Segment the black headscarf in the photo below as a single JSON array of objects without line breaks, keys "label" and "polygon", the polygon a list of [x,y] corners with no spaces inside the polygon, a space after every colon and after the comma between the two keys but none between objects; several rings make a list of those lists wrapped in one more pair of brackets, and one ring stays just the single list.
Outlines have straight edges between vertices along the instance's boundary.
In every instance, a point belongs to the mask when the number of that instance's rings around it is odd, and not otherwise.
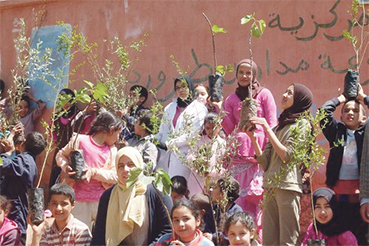
[{"label": "black headscarf", "polygon": [[333,190],[332,190],[328,188],[324,187],[316,190],[313,195],[313,200],[314,208],[319,197],[321,197],[326,199],[330,205],[331,209],[332,209],[333,215],[332,219],[327,223],[325,224],[321,224],[320,222],[316,221],[317,229],[325,235],[329,237],[342,234],[344,232],[348,230],[343,227],[344,222],[340,220],[340,218],[338,214],[338,203],[336,195]]},{"label": "black headscarf", "polygon": [[294,94],[293,105],[290,107],[284,110],[280,115],[278,119],[279,122],[277,130],[281,129],[285,126],[293,123],[307,110],[311,107],[313,99],[313,95],[309,88],[301,84],[295,83],[294,85],[293,83],[294,89]]},{"label": "black headscarf", "polygon": [[236,89],[236,94],[242,102],[246,97],[249,97],[249,87],[251,84],[252,88],[252,97],[256,97],[255,96],[261,89],[259,81],[255,78],[257,78],[258,68],[257,64],[249,59],[243,59],[237,64],[236,71],[236,76],[237,78],[238,71],[241,64],[245,63],[251,65],[252,69],[252,76],[253,74],[252,80],[249,86],[241,86],[238,82],[238,86]]},{"label": "black headscarf", "polygon": [[189,76],[185,75],[181,75],[174,80],[174,89],[175,89],[177,81],[183,82],[184,81],[186,82],[189,89],[189,95],[186,100],[185,98],[184,100],[178,97],[177,100],[177,105],[180,107],[184,108],[188,106],[193,100],[195,98],[194,93],[194,87],[192,79]]}]

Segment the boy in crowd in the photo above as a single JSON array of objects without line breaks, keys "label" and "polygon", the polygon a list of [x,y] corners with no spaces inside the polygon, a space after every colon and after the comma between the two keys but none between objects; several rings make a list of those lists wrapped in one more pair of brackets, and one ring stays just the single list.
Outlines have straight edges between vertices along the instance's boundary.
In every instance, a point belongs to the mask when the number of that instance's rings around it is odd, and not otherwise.
[{"label": "boy in crowd", "polygon": [[[320,122],[324,134],[330,145],[330,151],[327,164],[326,173],[326,185],[336,192],[339,203],[338,212],[345,222],[346,229],[351,231],[355,235],[358,240],[359,245],[369,245],[365,235],[368,233],[368,223],[360,216],[360,207],[369,202],[369,199],[360,199],[359,196],[361,183],[369,181],[364,179],[360,173],[360,167],[363,148],[364,133],[366,122],[365,110],[362,104],[369,106],[369,97],[365,95],[360,85],[359,85],[357,98],[348,100],[343,93],[337,97],[327,101],[321,108],[326,114],[325,118]],[[343,103],[341,114],[341,122],[337,121],[333,115],[337,107]]]},{"label": "boy in crowd", "polygon": [[38,226],[34,225],[29,219],[28,221],[32,228],[33,232],[31,245],[39,245],[43,246],[54,245],[75,245],[77,246],[90,245],[92,236],[87,225],[75,218],[71,213],[75,205],[75,194],[72,187],[64,183],[59,183],[51,186],[49,197],[49,208],[51,211],[54,218],[54,221],[50,227],[45,226],[45,221]]},{"label": "boy in crowd", "polygon": [[152,115],[150,111],[146,109],[141,110],[135,123],[134,130],[134,134],[127,140],[129,145],[138,149],[141,154],[146,165],[152,172],[155,168],[157,163],[158,151],[157,147],[154,143],[154,137],[152,134],[154,130],[154,126],[151,121]]},{"label": "boy in crowd", "polygon": [[118,112],[118,116],[120,113],[123,117],[127,125],[126,126],[123,130],[122,133],[123,137],[127,140],[131,135],[134,131],[134,129],[135,123],[138,117],[141,110],[148,109],[143,106],[143,105],[146,101],[148,97],[148,90],[143,86],[139,85],[135,85],[130,88],[129,97],[135,100],[136,104],[131,107],[131,108]]},{"label": "boy in crowd", "polygon": [[32,132],[27,135],[24,143],[21,148],[21,153],[11,160],[10,157],[15,149],[13,139],[13,134],[10,134],[8,138],[3,140],[1,144],[4,148],[5,153],[0,154],[2,162],[0,165],[0,193],[5,196],[11,201],[12,205],[8,218],[15,221],[18,225],[22,234],[21,240],[23,245],[25,243],[27,224],[26,220],[28,213],[28,202],[27,189],[33,188],[34,182],[38,173],[35,159],[44,149],[46,145],[46,142],[42,134],[38,132]]}]

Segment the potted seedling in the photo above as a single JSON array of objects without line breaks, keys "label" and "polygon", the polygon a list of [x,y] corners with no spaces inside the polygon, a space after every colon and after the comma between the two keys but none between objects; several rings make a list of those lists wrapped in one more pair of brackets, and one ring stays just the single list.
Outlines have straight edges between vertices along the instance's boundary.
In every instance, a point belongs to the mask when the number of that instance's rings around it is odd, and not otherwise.
[{"label": "potted seedling", "polygon": [[215,40],[215,34],[220,33],[226,33],[227,31],[223,28],[216,25],[212,25],[209,19],[206,15],[207,14],[203,13],[204,18],[206,19],[209,25],[212,39],[213,54],[214,64],[213,71],[215,71],[215,74],[213,74],[209,75],[208,80],[209,78],[209,83],[210,101],[215,102],[219,102],[223,100],[223,94],[224,74],[227,72],[233,71],[232,67],[228,65],[227,66],[219,65],[217,63],[216,53]]},{"label": "potted seedling", "polygon": [[368,24],[368,20],[364,4],[360,4],[358,0],[352,0],[350,13],[351,15],[351,29],[343,31],[342,37],[348,40],[351,44],[355,53],[356,63],[352,68],[353,69],[348,69],[345,79],[344,87],[344,91],[343,93],[347,99],[353,99],[357,97],[359,81],[359,71],[362,64],[364,60],[365,56],[369,43],[369,33],[367,29]]},{"label": "potted seedling", "polygon": [[[246,97],[242,104],[240,115],[239,128],[241,129],[245,128],[249,128],[251,118],[257,116],[257,101],[252,98],[252,86],[251,82],[248,88],[250,93],[248,93],[249,97]],[[266,23],[263,19],[257,20],[255,17],[255,13],[251,14],[252,15],[247,15],[241,19],[241,24],[244,25],[248,24],[251,20],[252,24],[249,30],[249,50],[250,60],[253,61],[252,46],[252,37],[258,38],[265,32]],[[252,70],[251,68],[251,77],[253,77]],[[256,127],[252,125],[251,130]]]}]

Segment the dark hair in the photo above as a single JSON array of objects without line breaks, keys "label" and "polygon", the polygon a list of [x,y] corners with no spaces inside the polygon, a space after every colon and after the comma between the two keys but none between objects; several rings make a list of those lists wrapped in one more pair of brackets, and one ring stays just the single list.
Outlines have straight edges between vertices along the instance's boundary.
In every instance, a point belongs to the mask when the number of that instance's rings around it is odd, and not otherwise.
[{"label": "dark hair", "polygon": [[21,100],[22,101],[28,102],[27,103],[29,108],[30,106],[30,98],[26,95],[22,95]]},{"label": "dark hair", "polygon": [[211,208],[211,206],[209,198],[207,195],[200,193],[193,195],[190,200],[201,210],[205,210],[205,212],[209,211]]},{"label": "dark hair", "polygon": [[45,148],[46,146],[46,142],[44,136],[40,133],[35,131],[31,131],[26,137],[25,146],[25,151],[27,151],[31,153],[35,156],[39,155]]},{"label": "dark hair", "polygon": [[123,124],[122,120],[114,114],[108,111],[104,111],[106,112],[101,112],[94,120],[91,125],[92,125],[88,135],[92,135],[99,132],[104,132],[108,133],[112,131],[116,131],[122,128]]},{"label": "dark hair", "polygon": [[[71,103],[75,97],[75,93],[73,92],[74,91],[68,88],[65,88],[63,89],[59,92],[59,95],[69,95],[70,97],[70,98],[69,102]],[[74,115],[72,114],[75,114],[77,110],[77,108],[74,102],[65,114],[65,116],[70,117]]]},{"label": "dark hair", "polygon": [[239,222],[245,226],[246,226],[249,231],[256,230],[256,224],[253,217],[252,216],[249,212],[236,212],[227,219],[224,225],[224,231],[227,235],[228,234],[230,226]]},{"label": "dark hair", "polygon": [[7,196],[0,195],[0,207],[3,211],[4,210],[5,213],[8,213],[10,211],[11,207],[11,202],[5,197]]},{"label": "dark hair", "polygon": [[48,202],[50,202],[53,195],[63,195],[67,196],[72,204],[75,202],[75,193],[73,187],[70,186],[65,183],[56,183],[58,184],[54,184],[50,189]]},{"label": "dark hair", "polygon": [[233,202],[239,197],[240,187],[239,182],[235,179],[232,177],[228,177],[226,178],[222,178],[217,181],[217,183],[219,186],[222,192],[225,191],[227,192],[227,197],[229,202]]},{"label": "dark hair", "polygon": [[140,125],[144,125],[144,129],[145,129],[147,133],[152,134],[154,134],[154,125],[152,121],[151,120],[153,114],[147,109],[143,109],[139,111],[138,115],[138,119],[137,119]]},{"label": "dark hair", "polygon": [[171,184],[172,191],[177,193],[181,195],[187,195],[188,193],[187,179],[182,176],[178,175],[177,176],[173,176],[171,179],[172,185]]},{"label": "dark hair", "polygon": [[146,99],[141,103],[143,104],[145,103],[148,97],[148,90],[143,86],[139,85],[135,85],[131,87],[130,90],[131,91],[136,91],[138,92],[140,97],[144,97]]},{"label": "dark hair", "polygon": [[173,213],[175,209],[182,207],[187,207],[191,212],[193,216],[197,219],[199,218],[200,214],[200,212],[196,204],[191,201],[187,199],[180,199],[175,201],[171,211],[171,218],[173,218]]},{"label": "dark hair", "polygon": [[16,145],[24,143],[26,139],[24,133],[22,132],[20,133],[16,133],[13,138],[14,145]]},{"label": "dark hair", "polygon": [[218,114],[214,113],[215,112],[211,112],[207,114],[204,119],[204,124],[207,123],[213,124],[216,123],[217,119],[219,118]]}]

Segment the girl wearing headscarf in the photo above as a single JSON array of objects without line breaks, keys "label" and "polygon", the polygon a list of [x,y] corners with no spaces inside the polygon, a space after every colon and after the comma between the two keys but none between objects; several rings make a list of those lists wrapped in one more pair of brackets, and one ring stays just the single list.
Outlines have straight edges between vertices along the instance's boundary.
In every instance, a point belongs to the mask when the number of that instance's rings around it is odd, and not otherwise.
[{"label": "girl wearing headscarf", "polygon": [[[290,168],[288,165],[294,152],[294,148],[295,144],[304,144],[304,140],[311,132],[311,126],[309,121],[305,120],[298,122],[295,121],[309,109],[312,104],[313,96],[310,90],[302,84],[292,84],[287,89],[282,98],[282,105],[283,111],[278,119],[279,123],[275,128],[271,128],[265,118],[257,117],[251,118],[251,123],[262,126],[267,134],[269,141],[266,145],[264,151],[259,143],[254,130],[247,129],[246,132],[249,136],[255,149],[255,155],[256,159],[263,169],[264,173],[264,191],[269,193],[265,196],[263,210],[263,245],[296,245],[300,231],[299,220],[301,208],[300,202],[302,191],[302,178],[300,168],[297,164]],[[299,129],[299,139],[295,139],[295,136],[291,135],[290,127]],[[268,182],[275,180],[277,175],[281,178],[277,182]],[[286,170],[284,174],[281,170]]]},{"label": "girl wearing headscarf", "polygon": [[186,165],[182,163],[182,159],[186,157],[189,150],[189,147],[187,141],[197,135],[202,128],[207,111],[206,105],[195,99],[194,88],[192,79],[186,75],[182,75],[175,79],[174,84],[174,88],[176,96],[170,104],[165,107],[161,125],[158,133],[156,136],[160,143],[165,146],[174,145],[178,147],[179,153],[175,153],[169,150],[167,151],[160,150],[160,157],[157,166],[163,168],[172,177],[178,175],[185,177],[188,182],[190,193],[195,194],[202,191],[201,189],[195,180],[191,181],[195,176],[191,174],[191,170]]},{"label": "girl wearing headscarf", "polygon": [[[243,59],[237,64],[236,73],[236,79],[238,86],[235,92],[227,97],[224,103],[224,109],[227,113],[222,122],[222,127],[227,135],[231,134],[238,125],[241,117],[240,114],[243,102],[247,97],[251,97],[257,101],[257,117],[263,117],[271,128],[277,124],[277,113],[275,100],[271,92],[266,88],[262,87],[257,79],[258,75],[258,67],[256,63],[248,59]],[[248,211],[255,217],[258,227],[259,240],[261,243],[261,221],[262,213],[260,205],[263,195],[263,172],[260,166],[254,158],[255,151],[250,139],[244,131],[237,130],[236,137],[239,145],[237,149],[237,154],[228,167],[235,179],[239,182],[241,187],[240,192],[240,196],[235,202],[242,207],[244,211]],[[259,124],[255,131],[255,137],[263,150],[268,141],[268,137],[263,128]],[[249,96],[249,89],[250,85],[253,93]]]},{"label": "girl wearing headscarf", "polygon": [[349,245],[354,246],[358,245],[356,238],[351,231],[344,229],[344,222],[339,215],[338,210],[338,203],[336,195],[333,190],[324,187],[316,190],[313,195],[314,214],[316,222],[316,226],[319,234],[316,234],[315,229],[313,223],[310,224],[307,230],[301,245],[306,246],[309,239],[316,240],[316,239],[320,240],[325,239],[325,246],[345,245]]},{"label": "girl wearing headscarf", "polygon": [[171,232],[169,219],[165,211],[165,206],[170,210],[172,206],[172,199],[168,196],[162,197],[164,204],[161,201],[152,184],[147,186],[138,180],[130,185],[126,183],[132,170],[136,168],[144,169],[144,163],[140,152],[135,148],[127,146],[119,150],[116,156],[116,167],[118,178],[118,183],[104,192],[100,199],[95,228],[93,232],[93,237],[91,245],[106,245],[110,246],[123,245],[154,245],[159,237],[167,233]]}]

